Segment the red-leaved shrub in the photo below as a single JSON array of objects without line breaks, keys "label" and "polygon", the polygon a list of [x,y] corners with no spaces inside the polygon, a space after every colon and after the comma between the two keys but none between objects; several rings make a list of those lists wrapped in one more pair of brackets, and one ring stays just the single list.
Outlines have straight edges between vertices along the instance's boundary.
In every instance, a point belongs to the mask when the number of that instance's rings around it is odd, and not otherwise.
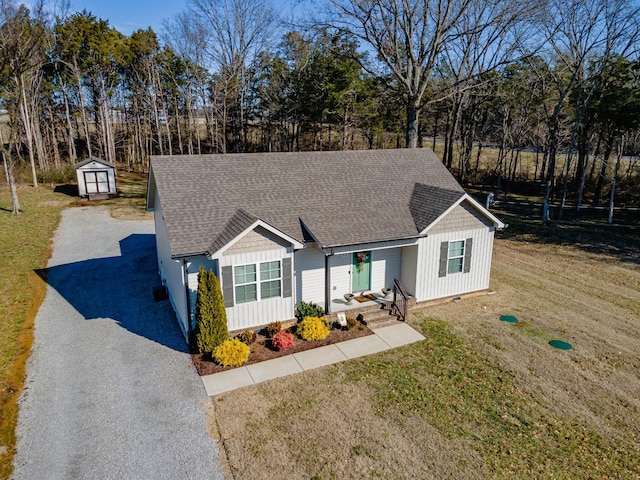
[{"label": "red-leaved shrub", "polygon": [[284,331],[280,331],[273,336],[271,340],[272,344],[277,350],[282,351],[293,346],[294,340],[293,334]]}]

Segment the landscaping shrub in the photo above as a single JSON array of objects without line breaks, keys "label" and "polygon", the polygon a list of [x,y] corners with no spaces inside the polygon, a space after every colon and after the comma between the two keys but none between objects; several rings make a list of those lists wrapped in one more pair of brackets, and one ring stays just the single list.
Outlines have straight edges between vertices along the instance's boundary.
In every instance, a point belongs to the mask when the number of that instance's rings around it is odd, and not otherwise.
[{"label": "landscaping shrub", "polygon": [[304,318],[297,326],[296,333],[301,338],[308,341],[315,340],[321,340],[327,337],[330,332],[329,324],[325,317],[313,317],[309,316]]},{"label": "landscaping shrub", "polygon": [[323,308],[313,303],[309,302],[302,301],[295,309],[295,316],[300,323],[305,317],[321,317],[325,314]]},{"label": "landscaping shrub", "polygon": [[240,341],[247,345],[249,345],[253,344],[256,340],[257,336],[255,332],[250,330],[245,330],[236,336]]},{"label": "landscaping shrub", "polygon": [[359,323],[355,318],[347,316],[346,318],[347,324],[347,329],[350,330],[351,330],[357,326],[358,326],[358,322]]},{"label": "landscaping shrub", "polygon": [[284,331],[280,331],[273,336],[271,340],[272,344],[277,350],[282,351],[293,346],[294,342],[294,336],[290,333]]},{"label": "landscaping shrub", "polygon": [[238,339],[234,337],[234,339],[225,341],[214,350],[212,356],[215,362],[223,366],[239,366],[243,364],[248,360],[250,352],[249,347]]},{"label": "landscaping shrub", "polygon": [[206,270],[201,264],[198,276],[198,287],[196,303],[196,323],[193,335],[193,343],[198,353],[207,353],[211,352],[218,346],[228,339],[228,335],[227,320],[222,293],[218,279],[211,270]]},{"label": "landscaping shrub", "polygon": [[274,321],[276,322],[269,323],[265,328],[266,336],[271,339],[274,335],[281,331],[281,322],[279,321]]}]

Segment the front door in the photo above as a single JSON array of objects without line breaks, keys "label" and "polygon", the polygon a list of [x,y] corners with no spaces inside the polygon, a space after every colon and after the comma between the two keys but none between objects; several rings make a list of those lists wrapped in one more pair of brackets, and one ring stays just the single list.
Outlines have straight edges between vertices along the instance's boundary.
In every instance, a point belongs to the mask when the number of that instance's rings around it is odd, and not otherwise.
[{"label": "front door", "polygon": [[357,252],[353,254],[352,267],[352,292],[359,292],[367,290],[370,290],[370,274],[371,252],[367,251],[368,252]]}]

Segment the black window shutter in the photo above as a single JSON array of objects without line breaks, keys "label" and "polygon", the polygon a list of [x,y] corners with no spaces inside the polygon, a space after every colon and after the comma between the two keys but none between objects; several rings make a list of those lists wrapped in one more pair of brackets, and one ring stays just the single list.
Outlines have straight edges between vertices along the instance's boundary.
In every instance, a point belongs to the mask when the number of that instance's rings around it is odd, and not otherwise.
[{"label": "black window shutter", "polygon": [[286,257],[282,259],[282,271],[283,293],[283,297],[287,298],[292,296],[292,263],[290,257]]},{"label": "black window shutter", "polygon": [[468,238],[465,242],[464,261],[463,269],[463,273],[468,273],[470,272],[471,264],[471,260],[473,240],[472,238]]},{"label": "black window shutter", "polygon": [[441,241],[440,252],[439,266],[439,270],[438,277],[445,277],[447,273],[448,257],[448,253],[449,243],[446,241],[442,242]]},{"label": "black window shutter", "polygon": [[222,276],[222,287],[225,307],[233,307],[234,305],[233,275],[233,270],[232,266],[224,266],[221,268]]}]

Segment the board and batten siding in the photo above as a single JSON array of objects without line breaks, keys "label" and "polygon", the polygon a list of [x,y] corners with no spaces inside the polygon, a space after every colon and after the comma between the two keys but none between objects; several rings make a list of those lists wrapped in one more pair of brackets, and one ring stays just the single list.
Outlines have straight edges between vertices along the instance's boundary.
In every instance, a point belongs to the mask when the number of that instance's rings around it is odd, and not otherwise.
[{"label": "board and batten siding", "polygon": [[[288,320],[294,318],[295,305],[293,292],[289,297],[280,297],[238,304],[234,300],[233,305],[226,308],[229,331],[235,331],[267,324],[276,321]],[[220,272],[221,285],[225,295],[234,294],[233,285],[225,285],[224,268],[280,260],[287,258],[293,259],[292,247],[279,247],[267,250],[251,251],[244,251],[244,248],[235,250],[229,249],[218,260]],[[230,278],[233,282],[233,269]],[[292,259],[292,269],[294,268]]]},{"label": "board and batten siding", "polygon": [[294,256],[295,262],[296,304],[298,304],[302,301],[313,303],[325,307],[325,255],[315,245],[315,243],[308,243],[306,248],[296,251]]},{"label": "board and batten siding", "polygon": [[411,246],[403,247],[401,250],[401,268],[400,279],[406,291],[410,295],[415,296],[416,288],[416,278],[417,272],[418,252],[419,248],[417,244]]},{"label": "board and batten siding", "polygon": [[[487,289],[489,286],[489,282],[494,234],[494,228],[485,228],[480,229],[466,230],[454,232],[448,232],[430,235],[419,242],[418,265],[416,280],[416,298],[419,302]],[[449,242],[472,239],[472,245],[469,269],[467,273],[461,272],[439,276],[439,268],[442,242]]]},{"label": "board and batten siding", "polygon": [[168,290],[170,301],[175,313],[180,327],[185,337],[188,338],[188,309],[186,296],[183,260],[175,260],[171,258],[170,249],[160,201],[157,192],[155,196],[154,213],[154,219],[156,235],[156,243],[159,271],[162,283]]},{"label": "board and batten siding", "polygon": [[[418,252],[416,282],[416,300],[421,301],[429,300],[482,290],[489,288],[489,282],[494,234],[494,225],[487,217],[483,215],[468,201],[463,201],[436,224],[427,231],[427,237],[420,240]],[[451,242],[472,239],[472,246],[470,250],[470,258],[466,258],[463,272],[443,275],[440,274],[440,264],[446,267],[444,256],[449,246],[442,242]]]}]

